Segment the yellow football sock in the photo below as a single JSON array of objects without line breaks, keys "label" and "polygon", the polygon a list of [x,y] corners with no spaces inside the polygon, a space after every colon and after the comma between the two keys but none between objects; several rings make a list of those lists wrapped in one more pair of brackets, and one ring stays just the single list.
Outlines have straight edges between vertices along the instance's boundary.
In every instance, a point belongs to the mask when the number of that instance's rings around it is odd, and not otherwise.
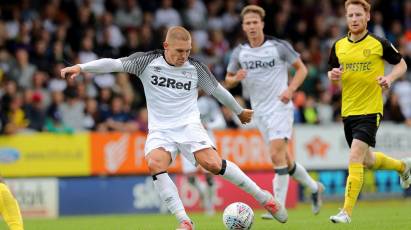
[{"label": "yellow football sock", "polygon": [[363,166],[361,163],[351,163],[350,162],[348,171],[349,173],[346,184],[345,195],[345,200],[343,209],[346,211],[349,216],[351,216],[353,208],[354,207],[361,189],[363,184],[364,171]]},{"label": "yellow football sock", "polygon": [[374,152],[375,158],[375,162],[373,166],[372,165],[372,169],[376,170],[377,169],[396,170],[397,172],[402,173],[405,169],[405,164],[401,161],[390,157],[381,152]]},{"label": "yellow football sock", "polygon": [[16,200],[13,196],[8,188],[5,184],[0,182],[0,213],[5,221],[9,227],[10,230],[23,230],[23,223],[18,204]]}]

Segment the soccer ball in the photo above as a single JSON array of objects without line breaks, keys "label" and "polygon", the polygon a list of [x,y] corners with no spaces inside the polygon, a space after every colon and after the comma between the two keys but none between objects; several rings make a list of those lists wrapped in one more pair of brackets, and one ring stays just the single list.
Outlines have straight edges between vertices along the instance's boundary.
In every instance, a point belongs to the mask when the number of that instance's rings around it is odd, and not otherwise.
[{"label": "soccer ball", "polygon": [[236,202],[227,206],[224,211],[223,216],[223,222],[225,226],[228,230],[246,230],[250,229],[253,223],[254,215],[253,211],[247,204],[240,202]]}]

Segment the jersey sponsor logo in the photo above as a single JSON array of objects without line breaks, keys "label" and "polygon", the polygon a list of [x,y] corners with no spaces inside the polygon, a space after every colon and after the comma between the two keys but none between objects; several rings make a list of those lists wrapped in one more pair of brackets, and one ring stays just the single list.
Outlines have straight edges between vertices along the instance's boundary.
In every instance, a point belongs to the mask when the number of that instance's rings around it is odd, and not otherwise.
[{"label": "jersey sponsor logo", "polygon": [[152,80],[150,82],[154,85],[162,87],[164,87],[176,89],[183,89],[189,91],[191,88],[191,81],[189,81],[186,83],[180,82],[175,80],[175,79],[163,77],[159,77],[155,75],[153,75],[151,76]]},{"label": "jersey sponsor logo", "polygon": [[367,61],[369,62],[360,62],[346,63],[342,63],[341,65],[344,71],[358,72],[362,72],[371,71],[371,61]]},{"label": "jersey sponsor logo", "polygon": [[245,66],[245,69],[252,69],[265,68],[274,67],[275,65],[275,59],[272,60],[268,62],[260,61],[261,60],[253,61],[246,61],[242,62],[243,66]]}]

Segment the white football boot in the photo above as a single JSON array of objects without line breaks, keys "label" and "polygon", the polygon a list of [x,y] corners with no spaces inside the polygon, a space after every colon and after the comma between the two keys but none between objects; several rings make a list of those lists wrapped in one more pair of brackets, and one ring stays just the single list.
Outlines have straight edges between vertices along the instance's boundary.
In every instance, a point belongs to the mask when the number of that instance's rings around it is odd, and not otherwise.
[{"label": "white football boot", "polygon": [[345,223],[347,224],[351,222],[351,218],[350,217],[345,210],[341,210],[337,215],[331,216],[330,215],[330,220],[334,223]]},{"label": "white football boot", "polygon": [[401,174],[400,175],[400,184],[403,189],[407,189],[411,184],[411,158],[406,158],[401,161],[405,163],[405,171]]}]

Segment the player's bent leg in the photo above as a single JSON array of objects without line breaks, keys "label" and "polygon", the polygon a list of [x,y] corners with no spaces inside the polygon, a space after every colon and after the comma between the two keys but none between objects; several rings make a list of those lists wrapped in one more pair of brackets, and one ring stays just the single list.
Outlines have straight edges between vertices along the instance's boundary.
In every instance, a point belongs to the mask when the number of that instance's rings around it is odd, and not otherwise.
[{"label": "player's bent leg", "polygon": [[220,158],[215,150],[211,148],[207,148],[195,152],[195,156],[198,163],[207,170],[217,175],[218,174],[222,175],[223,177],[243,190],[250,194],[268,211],[276,218],[279,222],[284,223],[287,221],[288,217],[287,213],[284,207],[268,192],[263,190],[242,171],[238,166],[231,162],[227,160],[223,160]]},{"label": "player's bent leg", "polygon": [[18,203],[7,186],[2,182],[0,182],[0,213],[10,230],[23,230],[23,223]]},{"label": "player's bent leg", "polygon": [[164,148],[158,148],[151,151],[151,152],[147,154],[145,159],[146,159],[148,167],[149,170],[151,175],[166,171],[171,163],[172,163],[172,160],[171,153],[167,152]]},{"label": "player's bent leg", "polygon": [[207,184],[206,188],[205,199],[204,198],[205,202],[204,208],[205,207],[206,214],[210,215],[214,215],[215,212],[214,207],[214,202],[215,204],[214,198],[215,194],[214,177],[211,173],[207,172],[205,174],[206,180],[206,184]]},{"label": "player's bent leg", "polygon": [[411,184],[411,158],[407,158],[400,160],[399,160],[392,158],[381,152],[374,152],[368,151],[364,164],[369,168],[376,170],[378,169],[393,170],[397,171],[399,173],[400,177],[400,184],[403,189],[407,189]]},{"label": "player's bent leg", "polygon": [[[320,182],[316,181],[309,175],[307,171],[303,166],[296,162],[288,162],[289,167],[291,165],[290,169],[288,173],[296,180],[301,184],[306,187],[308,187],[311,191],[311,202],[312,200],[311,206],[313,214],[316,215],[319,213],[322,205],[322,192],[323,194],[325,188],[324,187]],[[289,161],[289,158],[286,159]]]},{"label": "player's bent leg", "polygon": [[[193,225],[185,210],[182,202],[178,194],[178,191],[173,181],[169,176],[167,172],[168,167],[172,160],[170,153],[166,151],[162,148],[158,148],[151,151],[146,157],[148,163],[148,167],[152,176],[155,189],[159,194],[161,200],[169,210],[173,214],[175,215],[180,224],[180,229],[190,229],[194,229]],[[191,228],[187,225],[187,223],[191,223]]]}]

